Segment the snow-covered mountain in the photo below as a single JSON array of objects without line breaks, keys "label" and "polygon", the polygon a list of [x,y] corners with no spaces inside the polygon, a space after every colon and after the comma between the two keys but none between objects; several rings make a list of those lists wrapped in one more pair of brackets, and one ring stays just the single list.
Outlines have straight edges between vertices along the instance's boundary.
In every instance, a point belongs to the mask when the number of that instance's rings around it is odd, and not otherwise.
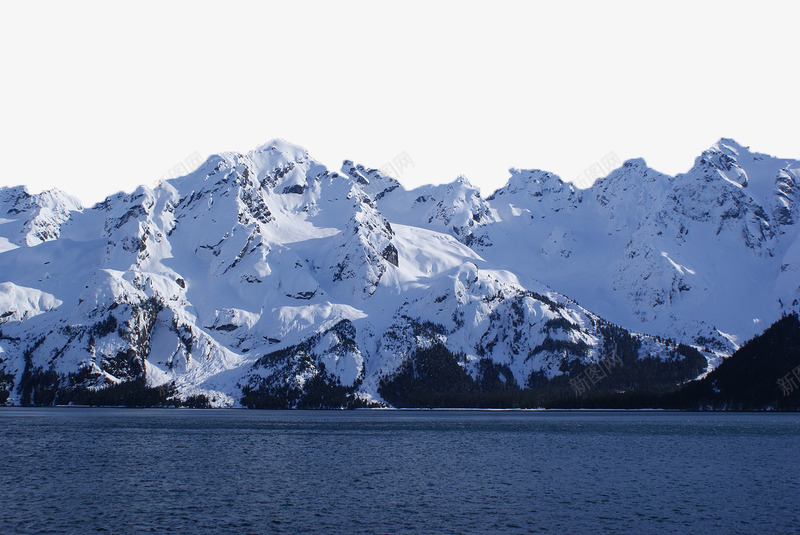
[{"label": "snow-covered mountain", "polygon": [[450,184],[407,190],[390,177],[346,160],[340,172],[331,172],[300,147],[276,140],[249,153],[212,156],[194,173],[128,194],[120,193],[89,209],[57,190],[32,196],[23,188],[0,189],[0,389],[8,393],[8,403],[43,404],[81,399],[74,394],[122,384],[174,385],[178,399],[205,396],[215,406],[334,406],[387,400],[383,394],[436,347],[474,384],[532,387],[572,380],[611,357],[625,356],[628,381],[655,381],[632,374],[638,363],[658,363],[665,382],[688,381],[719,360],[786,311],[797,309],[800,289],[797,236],[798,162],[753,153],[724,139],[702,154],[688,173],[671,178],[648,168],[642,160],[631,161],[583,191],[544,171],[513,171],[507,185],[486,199],[462,177]]},{"label": "snow-covered mountain", "polygon": [[481,230],[490,239],[502,235],[521,245],[509,254],[509,248],[479,246],[476,251],[497,261],[501,267],[519,266],[521,261],[530,267],[531,276],[567,295],[604,317],[634,330],[671,337],[727,354],[784,314],[798,308],[800,284],[798,248],[798,185],[800,162],[754,153],[728,139],[723,139],[701,154],[687,173],[671,177],[648,168],[643,160],[632,160],[583,191],[542,171],[514,171],[508,184],[488,198],[500,221]]}]

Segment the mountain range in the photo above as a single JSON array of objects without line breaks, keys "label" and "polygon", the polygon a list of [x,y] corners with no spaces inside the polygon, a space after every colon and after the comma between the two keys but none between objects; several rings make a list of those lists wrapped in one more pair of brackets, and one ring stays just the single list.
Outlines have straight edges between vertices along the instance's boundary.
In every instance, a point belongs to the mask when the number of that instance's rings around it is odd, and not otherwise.
[{"label": "mountain range", "polygon": [[564,397],[642,389],[665,391],[709,373],[748,340],[800,306],[800,162],[753,152],[729,139],[721,139],[697,158],[689,171],[672,177],[649,168],[642,159],[629,160],[584,190],[546,171],[512,169],[506,185],[485,198],[463,176],[448,184],[407,189],[383,172],[347,161],[333,172],[300,147],[277,139],[245,154],[228,153],[212,156],[189,175],[111,196],[89,208],[57,189],[33,195],[24,187],[0,188],[0,400],[17,405],[91,403],[117,392],[194,406],[302,407],[467,405],[478,399],[487,406],[507,392]]}]

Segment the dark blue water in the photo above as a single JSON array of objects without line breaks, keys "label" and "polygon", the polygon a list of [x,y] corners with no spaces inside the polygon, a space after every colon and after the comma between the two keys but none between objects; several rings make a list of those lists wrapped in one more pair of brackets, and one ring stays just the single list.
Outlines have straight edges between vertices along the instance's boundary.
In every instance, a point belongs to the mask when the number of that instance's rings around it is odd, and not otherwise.
[{"label": "dark blue water", "polygon": [[439,533],[555,532],[560,533],[783,533],[800,531],[800,414],[708,414],[644,412],[531,412],[431,411],[272,412],[225,410],[29,409],[0,409],[0,533],[152,532],[157,533]]}]

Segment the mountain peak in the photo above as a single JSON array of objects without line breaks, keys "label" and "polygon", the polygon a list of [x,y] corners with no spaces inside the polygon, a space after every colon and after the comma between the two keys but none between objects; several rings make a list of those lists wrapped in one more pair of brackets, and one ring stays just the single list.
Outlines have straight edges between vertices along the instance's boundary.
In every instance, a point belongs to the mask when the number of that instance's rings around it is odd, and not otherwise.
[{"label": "mountain peak", "polygon": [[467,178],[467,177],[463,175],[459,175],[455,180],[454,183],[463,185],[470,188],[474,188],[474,187]]},{"label": "mountain peak", "polygon": [[632,158],[624,161],[622,168],[649,168],[644,158]]},{"label": "mountain peak", "polygon": [[360,164],[356,164],[351,160],[344,160],[342,164],[341,171],[344,175],[355,181],[362,190],[373,199],[378,200],[388,193],[396,189],[401,188],[400,183],[395,179],[383,173],[379,169],[367,168]]},{"label": "mountain peak", "polygon": [[35,194],[31,194],[25,185],[12,188],[0,188],[0,214],[4,215],[2,222],[11,225],[4,228],[6,237],[0,237],[0,242],[5,241],[13,244],[31,246],[58,238],[60,234],[61,226],[70,219],[72,212],[81,212],[83,208],[79,200],[55,188]]},{"label": "mountain peak", "polygon": [[749,152],[749,147],[741,145],[731,138],[727,138],[723,137],[718,140],[710,149],[714,150],[720,150],[730,154],[731,155],[737,155],[745,152]]},{"label": "mountain peak", "polygon": [[511,175],[505,187],[495,193],[495,196],[504,190],[510,193],[526,190],[532,193],[539,194],[543,189],[554,190],[561,189],[566,183],[557,175],[550,172],[538,169],[522,169],[512,168],[508,170]]},{"label": "mountain peak", "polygon": [[280,138],[276,138],[259,146],[248,154],[248,155],[252,157],[259,154],[268,153],[280,153],[293,160],[298,161],[308,157],[308,151],[302,147],[289,142]]},{"label": "mountain peak", "polygon": [[0,188],[0,199],[6,200],[9,199],[15,199],[21,197],[30,196],[30,193],[28,187],[24,185],[19,185],[17,186],[12,186],[4,187]]},{"label": "mountain peak", "polygon": [[78,211],[83,209],[81,202],[76,198],[66,193],[58,188],[51,188],[36,194],[32,194],[27,186],[21,185],[22,186],[6,187],[0,188],[0,202],[9,202],[13,201],[17,202],[21,199],[30,199],[32,204],[42,207],[52,207],[61,206],[67,210]]}]

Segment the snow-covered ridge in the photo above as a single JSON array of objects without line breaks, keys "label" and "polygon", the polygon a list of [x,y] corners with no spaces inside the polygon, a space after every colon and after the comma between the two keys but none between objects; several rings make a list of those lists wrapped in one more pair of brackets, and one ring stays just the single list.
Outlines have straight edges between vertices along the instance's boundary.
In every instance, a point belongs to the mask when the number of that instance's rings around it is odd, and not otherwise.
[{"label": "snow-covered ridge", "polygon": [[779,316],[800,306],[800,247],[797,240],[799,162],[754,153],[724,138],[699,156],[690,172],[672,177],[649,168],[643,160],[630,160],[588,189],[580,189],[545,171],[512,170],[507,185],[485,199],[463,176],[449,184],[408,189],[381,172],[345,160],[340,172],[331,172],[302,148],[277,139],[250,152],[214,155],[190,175],[110,197],[89,209],[57,190],[32,196],[23,188],[0,188],[0,384],[8,384],[12,403],[33,403],[32,377],[51,369],[56,375],[54,390],[83,385],[89,389],[143,378],[151,385],[174,383],[183,397],[204,393],[215,405],[238,405],[245,393],[299,400],[309,388],[344,388],[365,400],[381,400],[380,385],[420,350],[439,344],[464,357],[459,365],[476,378],[490,364],[521,386],[563,376],[608,356],[621,327],[644,334],[632,335],[641,358],[675,359],[673,340],[700,348],[713,365]]}]

